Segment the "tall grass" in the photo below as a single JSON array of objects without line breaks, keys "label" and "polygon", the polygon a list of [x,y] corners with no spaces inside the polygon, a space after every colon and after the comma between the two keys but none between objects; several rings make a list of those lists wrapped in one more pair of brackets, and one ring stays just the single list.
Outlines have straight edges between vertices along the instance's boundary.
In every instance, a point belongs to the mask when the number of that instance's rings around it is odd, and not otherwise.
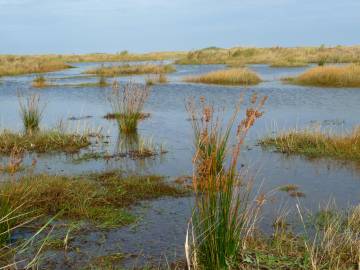
[{"label": "tall grass", "polygon": [[19,94],[18,97],[20,108],[20,113],[25,131],[27,133],[33,133],[39,131],[40,127],[40,123],[42,116],[44,108],[44,106],[41,106],[40,101],[40,95],[36,94],[33,94],[25,98]]},{"label": "tall grass", "polygon": [[295,84],[304,85],[325,87],[360,87],[360,64],[351,64],[353,65],[341,66],[321,66],[313,68],[294,78],[288,78],[284,80]]},{"label": "tall grass", "polygon": [[[241,148],[249,129],[262,114],[261,110],[267,98],[258,101],[256,94],[252,99],[251,106],[247,109],[245,118],[237,125],[236,134],[236,143],[230,150],[231,134],[236,120],[240,111],[240,106],[236,107],[232,116],[225,126],[221,123],[221,117],[215,113],[213,106],[209,105],[202,99],[199,106],[193,101],[188,101],[187,108],[192,120],[192,125],[194,130],[195,146],[193,184],[195,195],[195,206],[192,218],[192,230],[193,240],[191,253],[189,249],[189,230],[187,235],[186,250],[189,267],[204,269],[230,269],[235,267],[241,250],[245,247],[246,239],[252,232],[262,203],[260,198],[257,204],[250,199],[251,188],[249,183],[238,169],[238,162]],[[229,165],[225,166],[226,159],[229,158]]]},{"label": "tall grass", "polygon": [[141,120],[143,114],[142,113],[143,108],[150,94],[150,89],[147,85],[143,86],[133,83],[131,81],[123,85],[119,85],[116,81],[113,85],[112,93],[108,98],[110,104],[119,124],[120,130],[125,133],[132,133],[136,132],[139,120]]},{"label": "tall grass", "polygon": [[299,154],[311,158],[318,158],[325,157],[343,160],[350,160],[360,162],[360,127],[355,127],[352,131],[340,134],[336,134],[336,133],[319,129],[289,130],[291,131],[281,133],[274,137],[268,137],[261,140],[260,142],[262,146],[275,148],[277,151],[288,154]]},{"label": "tall grass", "polygon": [[208,73],[203,75],[190,77],[185,78],[185,81],[189,82],[200,83],[212,84],[231,85],[254,85],[260,83],[261,81],[260,77],[254,72],[248,69],[244,68],[232,68],[234,69],[216,71]]}]

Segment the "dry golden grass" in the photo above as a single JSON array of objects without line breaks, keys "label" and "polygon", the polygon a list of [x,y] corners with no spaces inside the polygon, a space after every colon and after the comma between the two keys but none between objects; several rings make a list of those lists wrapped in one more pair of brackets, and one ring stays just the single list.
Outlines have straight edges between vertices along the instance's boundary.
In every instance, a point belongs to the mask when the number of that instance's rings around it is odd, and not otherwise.
[{"label": "dry golden grass", "polygon": [[174,66],[170,65],[158,65],[146,64],[144,65],[130,65],[114,66],[102,67],[89,70],[84,73],[89,74],[94,74],[96,75],[109,77],[127,75],[153,74],[161,74],[168,73],[176,71],[175,70]]},{"label": "dry golden grass", "polygon": [[261,81],[260,77],[254,72],[248,69],[244,68],[235,68],[233,69],[223,70],[211,72],[203,75],[190,77],[185,78],[185,81],[189,82],[198,83],[215,84],[228,85],[254,85],[260,83]]},{"label": "dry golden grass", "polygon": [[356,127],[352,132],[343,134],[333,134],[328,132],[324,132],[320,130],[296,130],[280,134],[275,137],[266,138],[261,141],[261,145],[268,147],[273,147],[278,151],[288,154],[299,154],[311,158],[316,158],[327,157],[342,160],[350,160],[360,162],[360,127]]},{"label": "dry golden grass", "polygon": [[360,87],[360,65],[356,64],[350,64],[352,65],[340,66],[322,66],[313,68],[300,75],[297,77],[284,79],[284,80],[294,84],[314,86],[331,87]]},{"label": "dry golden grass", "polygon": [[56,71],[72,67],[59,58],[47,56],[18,56],[6,55],[4,56],[0,56],[0,76],[6,76],[19,75],[33,73],[42,73]]},{"label": "dry golden grass", "polygon": [[178,64],[227,64],[230,66],[241,66],[245,64],[273,64],[279,62],[314,63],[326,62],[327,63],[343,63],[360,62],[360,46],[355,46],[349,47],[345,46],[327,47],[321,46],[319,47],[295,47],[291,48],[275,47],[267,48],[245,47],[237,47],[228,49],[214,48],[210,48],[188,52],[188,54],[175,62]]}]

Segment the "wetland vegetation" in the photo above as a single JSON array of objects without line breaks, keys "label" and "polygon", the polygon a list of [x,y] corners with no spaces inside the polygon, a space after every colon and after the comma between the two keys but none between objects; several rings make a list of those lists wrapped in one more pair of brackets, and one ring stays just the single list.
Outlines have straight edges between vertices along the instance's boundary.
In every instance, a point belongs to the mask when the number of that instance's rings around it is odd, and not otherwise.
[{"label": "wetland vegetation", "polygon": [[308,86],[329,87],[336,87],[338,88],[353,87],[357,88],[360,87],[360,64],[351,64],[353,65],[337,66],[331,66],[333,65],[326,66],[322,66],[316,67],[306,71],[302,74],[294,78],[285,78],[284,81],[295,84]]},{"label": "wetland vegetation", "polygon": [[273,148],[277,151],[287,154],[296,154],[305,156],[309,158],[331,158],[341,160],[360,162],[360,127],[356,127],[350,132],[344,132],[343,134],[339,134],[329,131],[325,131],[317,129],[292,130],[280,133],[275,136],[262,139],[259,143],[266,148]]},{"label": "wetland vegetation", "polygon": [[[339,108],[349,108],[336,104],[346,101],[354,108],[358,92],[344,87],[358,87],[359,47],[320,47],[306,48],[238,48],[224,49],[213,47],[190,52],[134,54],[126,52],[110,54],[27,56],[0,56],[0,76],[50,72],[82,64],[63,73],[40,74],[6,79],[0,87],[4,109],[0,112],[9,126],[0,132],[1,175],[0,188],[0,267],[12,264],[8,269],[52,267],[55,260],[60,268],[75,262],[77,268],[116,269],[135,256],[130,253],[150,246],[145,252],[154,256],[141,262],[141,267],[168,269],[169,264],[176,269],[312,269],[359,269],[360,209],[355,197],[358,173],[350,169],[329,166],[328,159],[348,164],[360,162],[360,131],[356,117],[349,117],[351,110],[335,114],[350,131],[332,124],[333,129],[294,129],[265,136],[264,121],[293,119],[301,112],[301,128],[315,119],[327,124],[337,122],[328,116]],[[44,128],[59,118],[73,120],[88,120],[99,126],[98,132],[68,130],[62,127]],[[347,202],[341,201],[341,209],[329,204],[316,213],[313,206],[330,200],[331,196],[323,190],[332,185],[337,186],[329,189],[341,200],[346,190],[352,206],[346,208]],[[260,188],[258,172],[250,169],[262,155],[270,155],[264,170],[269,176],[265,191]],[[170,252],[172,242],[180,243],[181,251],[160,267],[155,258],[165,250]],[[56,91],[23,90],[17,93],[15,88],[24,84],[39,88],[57,86]],[[277,213],[278,201],[289,200],[293,208],[288,211]],[[129,61],[171,60],[177,64],[134,63],[130,66]],[[280,84],[283,75],[294,77],[289,82],[300,85],[295,92],[293,84]],[[338,88],[333,91],[312,89],[306,86],[326,86]],[[87,255],[92,244],[103,251]],[[83,73],[96,75],[96,80],[85,81]],[[289,160],[287,155],[299,155],[310,159]],[[194,175],[173,182],[180,175],[191,174],[191,166]],[[58,80],[70,80],[70,83],[51,83]],[[313,158],[319,159],[320,166],[312,164]],[[23,268],[22,257],[30,262]],[[79,117],[68,117],[66,110]],[[51,105],[42,103],[44,95]],[[257,132],[261,135],[260,142],[254,137]],[[258,85],[253,90],[242,86]],[[329,63],[347,63],[347,65],[329,65]],[[109,77],[121,77],[111,83]],[[309,64],[319,65],[307,70]],[[171,143],[165,148],[164,139]],[[232,67],[225,70],[223,64]],[[64,236],[56,238],[60,231]]]},{"label": "wetland vegetation", "polygon": [[103,76],[110,77],[130,75],[151,74],[159,74],[170,73],[175,71],[175,67],[172,65],[154,65],[150,64],[140,65],[133,65],[125,64],[127,65],[117,66],[106,66],[94,69],[87,70],[85,73],[88,74]]},{"label": "wetland vegetation", "polygon": [[209,84],[232,85],[255,85],[261,82],[260,77],[254,72],[248,69],[244,68],[236,68],[232,69],[215,71],[202,75],[184,78],[186,82],[201,83]]}]

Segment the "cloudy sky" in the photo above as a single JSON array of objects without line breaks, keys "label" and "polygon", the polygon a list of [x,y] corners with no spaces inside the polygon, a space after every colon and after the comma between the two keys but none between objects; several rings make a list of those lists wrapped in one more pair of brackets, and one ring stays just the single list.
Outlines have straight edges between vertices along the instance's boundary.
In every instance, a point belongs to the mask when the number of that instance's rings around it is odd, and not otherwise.
[{"label": "cloudy sky", "polygon": [[186,50],[211,46],[228,47],[239,45],[248,46],[274,46],[321,45],[343,45],[360,44],[360,0],[0,0],[0,54],[7,53],[77,53],[100,52],[117,52],[125,49],[134,52],[173,50]]}]

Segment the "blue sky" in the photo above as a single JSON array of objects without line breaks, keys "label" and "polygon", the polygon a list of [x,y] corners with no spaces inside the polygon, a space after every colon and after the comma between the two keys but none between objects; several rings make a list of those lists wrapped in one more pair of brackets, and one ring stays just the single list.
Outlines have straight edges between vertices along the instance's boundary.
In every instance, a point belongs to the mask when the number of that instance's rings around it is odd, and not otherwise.
[{"label": "blue sky", "polygon": [[345,45],[360,44],[360,0],[192,0],[0,0],[0,54],[9,53],[77,53],[100,52],[117,52],[125,49],[134,52],[173,50],[187,50],[212,46],[227,47],[238,46],[285,46],[318,45]]}]

